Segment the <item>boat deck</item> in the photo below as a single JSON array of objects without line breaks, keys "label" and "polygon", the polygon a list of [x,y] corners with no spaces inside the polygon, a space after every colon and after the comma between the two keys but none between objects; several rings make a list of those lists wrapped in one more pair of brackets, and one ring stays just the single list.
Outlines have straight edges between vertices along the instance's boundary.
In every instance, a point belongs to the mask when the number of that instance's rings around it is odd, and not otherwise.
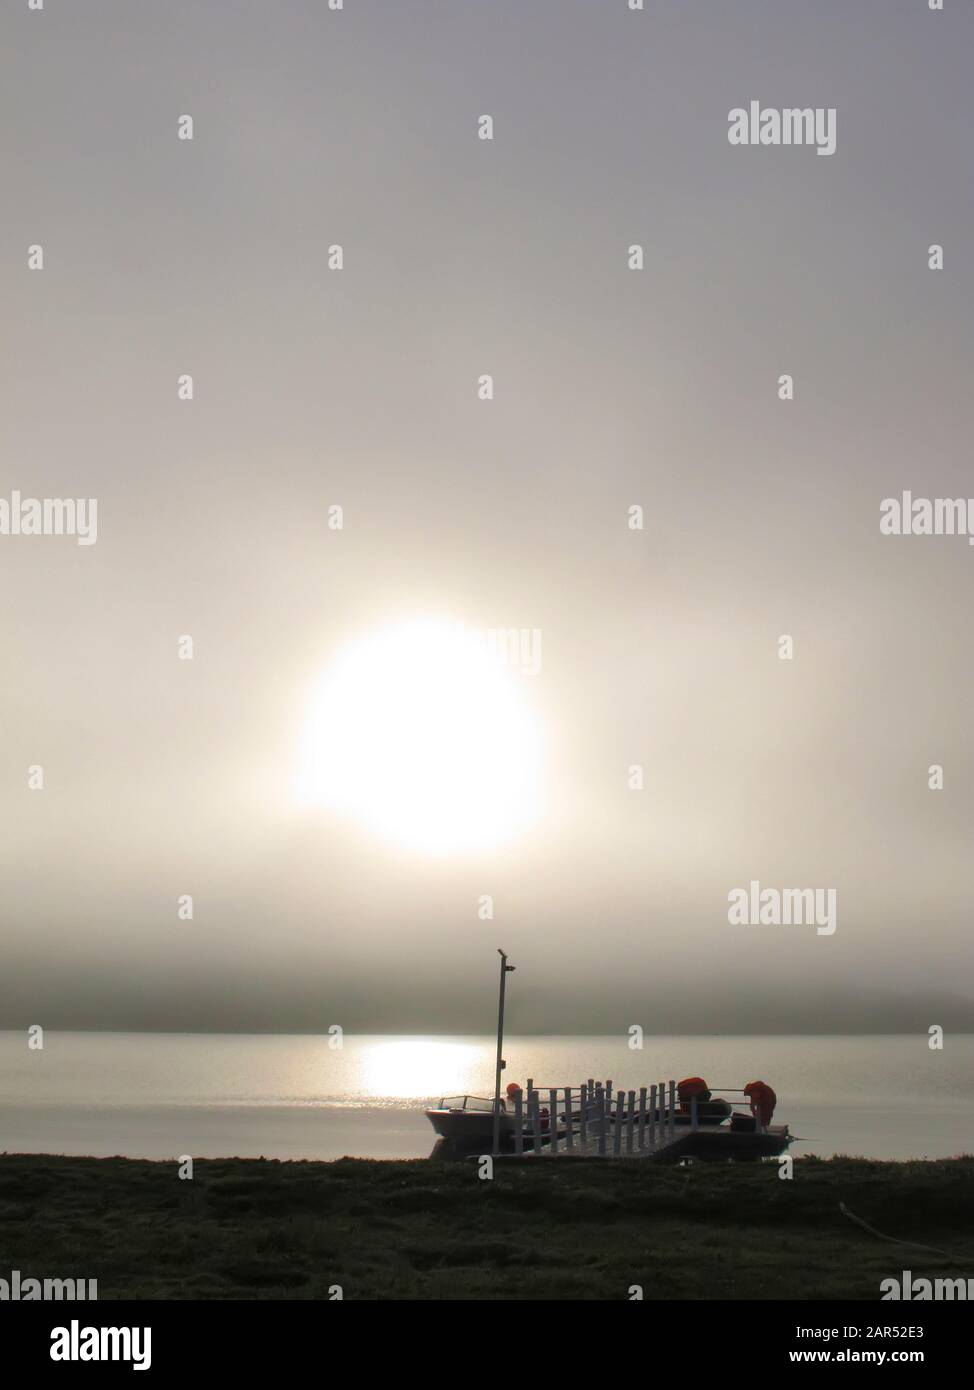
[{"label": "boat deck", "polygon": [[630,1151],[622,1146],[617,1150],[610,1137],[605,1145],[601,1146],[597,1135],[589,1133],[584,1143],[575,1132],[571,1148],[567,1147],[565,1135],[560,1136],[557,1147],[545,1142],[540,1148],[527,1150],[521,1155],[500,1155],[501,1159],[516,1158],[604,1158],[639,1161],[676,1162],[688,1157],[707,1161],[771,1157],[781,1154],[792,1140],[787,1125],[773,1125],[760,1132],[735,1131],[726,1126],[708,1126],[693,1130],[686,1126],[679,1126],[671,1137],[668,1130],[653,1137],[652,1143],[647,1135],[642,1149],[635,1147]]}]

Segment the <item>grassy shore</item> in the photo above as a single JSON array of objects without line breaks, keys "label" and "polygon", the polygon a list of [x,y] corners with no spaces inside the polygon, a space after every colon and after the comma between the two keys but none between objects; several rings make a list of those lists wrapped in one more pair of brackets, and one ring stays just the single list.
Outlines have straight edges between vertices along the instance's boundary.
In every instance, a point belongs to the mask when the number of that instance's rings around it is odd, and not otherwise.
[{"label": "grassy shore", "polygon": [[[498,1164],[493,1181],[481,1181],[473,1164],[352,1160],[324,1163],[229,1159],[196,1162],[193,1180],[179,1180],[175,1163],[0,1154],[0,1276],[97,1278],[99,1298],[327,1298],[330,1285],[340,1284],[347,1299],[625,1299],[632,1284],[642,1285],[645,1299],[739,1298],[878,1299],[881,1280],[905,1269],[931,1276],[974,1277],[974,1158],[896,1164],[849,1159],[796,1159],[792,1181],[779,1179],[777,1164],[696,1165],[686,1168],[620,1162],[563,1160]],[[887,1236],[942,1248],[955,1259],[889,1243],[862,1230],[840,1212],[840,1202]]]}]

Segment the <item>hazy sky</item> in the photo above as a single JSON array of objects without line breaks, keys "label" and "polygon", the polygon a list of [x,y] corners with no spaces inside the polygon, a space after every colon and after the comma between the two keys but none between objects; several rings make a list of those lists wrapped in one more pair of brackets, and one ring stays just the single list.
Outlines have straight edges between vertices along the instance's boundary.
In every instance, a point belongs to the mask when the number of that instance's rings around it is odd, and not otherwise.
[{"label": "hazy sky", "polygon": [[[489,1031],[499,944],[512,955],[511,1028],[687,1031],[972,1026],[972,620],[974,552],[962,537],[881,537],[878,506],[888,496],[972,497],[972,6],[951,0],[940,15],[918,0],[651,0],[636,14],[621,0],[348,0],[337,14],[322,0],[51,0],[33,14],[23,2],[3,7],[0,103],[3,436],[0,495],[98,498],[98,541],[0,535],[2,956],[0,1026]],[[310,689],[347,641],[429,614],[473,627],[541,630],[543,669],[520,681],[542,733],[544,816],[504,848],[427,858],[294,795]],[[837,151],[728,144],[728,111],[756,99],[766,106],[836,108]],[[837,890],[837,930],[728,924],[727,893],[750,882]],[[178,895],[193,894],[194,920],[177,920]],[[194,376],[194,401],[176,398],[181,373]],[[27,271],[30,245],[43,245],[44,271]],[[493,895],[495,920],[478,920],[479,895]],[[945,270],[927,269],[932,243],[944,245]],[[777,398],[782,373],[794,375],[795,400]],[[928,789],[930,764],[944,765],[944,790]],[[176,138],[180,115],[193,115],[194,140]],[[477,399],[482,373],[494,377],[495,399]],[[194,637],[193,661],[177,659],[180,635]],[[632,243],[646,252],[641,273],[626,266]],[[328,270],[329,245],[342,244],[344,269]],[[630,765],[643,765],[644,790],[626,786]],[[27,789],[31,765],[43,766],[44,791]],[[793,635],[794,660],[778,659],[780,635]],[[494,140],[477,139],[481,115],[493,116]]]}]

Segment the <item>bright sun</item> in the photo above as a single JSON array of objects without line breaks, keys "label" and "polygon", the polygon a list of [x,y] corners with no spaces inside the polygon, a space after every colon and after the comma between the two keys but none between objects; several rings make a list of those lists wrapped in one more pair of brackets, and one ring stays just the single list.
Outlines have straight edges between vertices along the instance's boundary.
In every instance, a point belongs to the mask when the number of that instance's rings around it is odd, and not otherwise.
[{"label": "bright sun", "polygon": [[404,846],[436,855],[488,847],[508,841],[537,818],[540,740],[525,689],[531,678],[497,661],[487,643],[456,624],[428,619],[384,630],[348,646],[326,672],[312,699],[300,778],[303,799],[352,816]]}]

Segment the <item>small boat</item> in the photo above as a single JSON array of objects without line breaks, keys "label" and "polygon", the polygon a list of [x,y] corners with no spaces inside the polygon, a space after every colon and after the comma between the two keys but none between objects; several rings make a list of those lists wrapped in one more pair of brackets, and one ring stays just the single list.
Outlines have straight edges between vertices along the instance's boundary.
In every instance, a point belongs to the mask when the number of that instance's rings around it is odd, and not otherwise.
[{"label": "small boat", "polygon": [[[424,1111],[437,1135],[457,1145],[491,1143],[493,1138],[494,1102],[489,1098],[467,1095],[442,1098],[437,1105]],[[500,1102],[499,1136],[502,1147],[512,1147],[515,1121],[513,1106],[508,1107],[502,1098]],[[542,1107],[539,1116],[541,1133],[547,1140],[549,1128],[549,1113],[547,1107]],[[558,1121],[559,1138],[564,1134],[565,1116],[560,1114]],[[533,1142],[530,1136],[526,1136],[525,1143],[529,1148]],[[571,1118],[578,1120],[578,1111]]]},{"label": "small boat", "polygon": [[[765,1082],[750,1082],[740,1094],[748,1099],[734,1102],[713,1094],[703,1078],[694,1077],[659,1085],[659,1103],[656,1086],[649,1087],[651,1106],[646,1106],[647,1088],[642,1088],[639,1109],[634,1103],[635,1092],[613,1091],[611,1084],[583,1083],[581,1087],[531,1088],[526,1096],[514,1082],[496,1105],[492,1098],[467,1094],[445,1098],[424,1111],[440,1141],[435,1149],[456,1156],[493,1146],[495,1118],[498,1123],[498,1152],[560,1152],[581,1151],[596,1145],[600,1155],[637,1152],[699,1158],[766,1157],[783,1152],[793,1140],[787,1126],[770,1125],[777,1096]],[[666,1103],[667,1091],[676,1104]]]},{"label": "small boat", "polygon": [[[467,1095],[442,1098],[436,1107],[428,1108],[425,1113],[438,1136],[454,1142],[491,1142],[493,1137],[494,1101],[488,1098]],[[506,1112],[501,1100],[500,1134],[503,1141],[513,1136],[514,1116]]]}]

